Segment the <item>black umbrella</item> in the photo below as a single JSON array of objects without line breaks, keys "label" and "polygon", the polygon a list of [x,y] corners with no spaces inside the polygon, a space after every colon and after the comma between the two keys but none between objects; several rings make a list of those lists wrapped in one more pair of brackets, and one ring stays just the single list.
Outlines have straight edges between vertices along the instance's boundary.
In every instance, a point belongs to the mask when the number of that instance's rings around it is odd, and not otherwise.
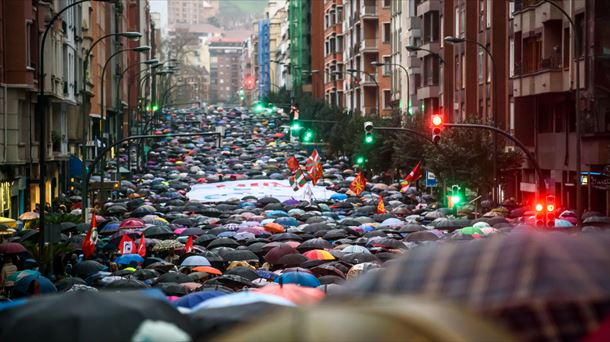
[{"label": "black umbrella", "polygon": [[146,237],[155,238],[166,238],[171,237],[174,235],[173,231],[169,228],[165,226],[152,226],[144,230],[144,234]]},{"label": "black umbrella", "polygon": [[[332,248],[332,245],[326,240],[322,238],[315,238],[303,242],[296,248],[301,252],[305,252],[310,250],[319,249],[328,249]],[[343,231],[344,235],[341,237],[346,237],[345,231],[344,233]]]},{"label": "black umbrella", "polygon": [[180,283],[191,282],[192,280],[186,275],[182,273],[178,272],[169,272],[160,276],[156,279],[154,283],[156,284],[161,283]]},{"label": "black umbrella", "polygon": [[345,281],[345,279],[341,277],[334,275],[326,275],[318,278],[320,282],[322,285],[335,284],[343,284]]},{"label": "black umbrella", "polygon": [[314,233],[318,231],[326,231],[334,229],[329,225],[324,223],[314,223],[312,224],[308,224],[308,225],[304,227],[303,231],[307,233]]},{"label": "black umbrella", "polygon": [[302,241],[304,237],[295,234],[293,233],[281,233],[279,234],[275,234],[271,236],[271,240],[274,241]]},{"label": "black umbrella", "polygon": [[251,251],[246,249],[247,250],[230,250],[222,251],[220,252],[220,256],[226,261],[230,262],[231,261],[259,261],[259,260],[258,256]]},{"label": "black umbrella", "polygon": [[300,266],[309,260],[306,257],[301,254],[294,253],[296,254],[290,254],[284,255],[278,259],[277,263],[278,265],[282,265],[286,267],[295,267]]},{"label": "black umbrella", "polygon": [[69,290],[73,285],[77,284],[82,285],[86,285],[87,283],[82,279],[78,277],[68,277],[60,280],[55,283],[56,289],[60,292]]},{"label": "black umbrella", "polygon": [[[154,285],[154,287],[159,289],[164,292],[165,295],[170,296],[182,296],[187,294],[188,292],[186,288],[178,283],[172,282],[165,282],[161,283],[158,283]],[[193,281],[187,275],[187,278],[189,278],[189,282]]]},{"label": "black umbrella", "polygon": [[202,234],[193,241],[194,243],[195,244],[205,246],[211,241],[212,241],[217,238],[215,235],[211,234]]},{"label": "black umbrella", "polygon": [[225,272],[225,275],[235,275],[240,276],[249,280],[250,281],[252,281],[258,278],[259,278],[258,274],[253,270],[249,268],[239,266],[241,267],[236,267],[232,269]]},{"label": "black umbrella", "polygon": [[124,290],[125,289],[135,289],[148,288],[149,286],[143,282],[135,279],[121,279],[114,281],[105,286],[106,289],[113,289],[115,290],[120,289]]},{"label": "black umbrella", "polygon": [[130,276],[132,277],[139,280],[145,280],[155,278],[159,276],[159,272],[153,269],[140,269],[136,271]]},{"label": "black umbrella", "polygon": [[84,279],[93,274],[106,269],[107,267],[94,260],[87,260],[80,262],[73,266],[72,273],[75,276]]},{"label": "black umbrella", "polygon": [[210,249],[220,247],[228,247],[235,248],[239,246],[239,243],[232,239],[228,238],[218,238],[214,240],[207,246]]},{"label": "black umbrella", "polygon": [[170,322],[188,334],[192,333],[192,326],[188,317],[181,314],[165,300],[132,291],[122,292],[93,292],[77,291],[58,295],[47,295],[15,307],[0,311],[0,340],[5,341],[126,341],[132,340],[135,332],[145,320]]},{"label": "black umbrella", "polygon": [[363,253],[352,253],[345,255],[340,259],[345,262],[353,265],[366,262],[373,262],[378,261],[378,259],[375,255],[371,254]]}]

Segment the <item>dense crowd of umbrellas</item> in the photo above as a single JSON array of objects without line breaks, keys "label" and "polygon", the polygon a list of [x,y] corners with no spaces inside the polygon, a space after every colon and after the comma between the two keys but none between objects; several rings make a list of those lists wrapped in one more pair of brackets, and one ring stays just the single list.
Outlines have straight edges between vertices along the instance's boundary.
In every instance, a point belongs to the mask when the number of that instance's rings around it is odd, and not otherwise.
[{"label": "dense crowd of umbrellas", "polygon": [[[373,176],[359,197],[348,191],[356,172],[346,159],[323,160],[324,178],[318,183],[335,193],[327,199],[295,198],[283,201],[272,197],[246,196],[209,204],[187,197],[191,186],[230,180],[253,179],[287,179],[290,175],[285,162],[294,155],[303,165],[310,152],[290,140],[283,114],[253,115],[243,109],[178,110],[168,114],[155,134],[214,131],[215,127],[225,127],[221,146],[217,148],[211,138],[166,138],[152,141],[145,170],[122,182],[112,201],[99,205],[95,218],[100,238],[91,257],[82,259],[82,245],[91,224],[62,223],[61,241],[68,247],[55,262],[55,276],[43,277],[26,246],[37,234],[35,230],[21,230],[0,245],[0,255],[19,264],[19,271],[10,275],[10,300],[0,302],[0,341],[126,341],[183,341],[213,337],[226,340],[400,340],[423,339],[454,340],[566,340],[606,336],[610,322],[610,219],[599,212],[585,213],[583,231],[575,231],[576,214],[568,209],[559,215],[554,231],[540,231],[531,225],[533,211],[508,204],[476,215],[473,208],[465,207],[458,212],[440,206],[434,197],[411,188],[401,193],[399,184],[378,184]],[[126,236],[146,252],[119,253]],[[74,205],[82,199],[73,195],[66,202]],[[381,197],[387,211],[376,211]]]}]

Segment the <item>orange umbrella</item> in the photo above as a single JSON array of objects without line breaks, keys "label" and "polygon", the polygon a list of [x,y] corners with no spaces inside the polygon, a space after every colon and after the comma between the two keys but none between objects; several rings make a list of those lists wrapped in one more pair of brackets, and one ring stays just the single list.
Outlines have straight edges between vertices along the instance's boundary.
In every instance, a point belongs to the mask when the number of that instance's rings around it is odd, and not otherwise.
[{"label": "orange umbrella", "polygon": [[264,225],[264,229],[269,232],[274,233],[284,233],[285,231],[284,227],[281,225],[277,223],[275,223],[271,222],[273,223],[268,223]]},{"label": "orange umbrella", "polygon": [[203,272],[214,275],[222,275],[222,272],[219,270],[213,267],[209,266],[199,266],[192,268],[193,272]]},{"label": "orange umbrella", "polygon": [[332,254],[327,251],[318,249],[314,250],[313,250],[303,253],[304,256],[311,260],[335,260],[335,258]]},{"label": "orange umbrella", "polygon": [[282,285],[276,284],[270,284],[258,289],[253,289],[252,292],[255,292],[274,295],[287,299],[298,305],[307,304],[313,304],[318,302],[325,297],[325,293],[317,288],[305,287],[293,284],[286,284]]}]

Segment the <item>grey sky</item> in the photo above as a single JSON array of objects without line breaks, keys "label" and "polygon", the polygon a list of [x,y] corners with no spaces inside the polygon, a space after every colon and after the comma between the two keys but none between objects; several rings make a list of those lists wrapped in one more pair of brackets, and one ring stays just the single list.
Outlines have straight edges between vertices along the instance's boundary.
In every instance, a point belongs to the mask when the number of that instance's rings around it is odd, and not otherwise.
[{"label": "grey sky", "polygon": [[169,0],[149,0],[151,11],[152,12],[159,12],[161,15],[161,29],[164,31],[167,27],[167,1]]}]

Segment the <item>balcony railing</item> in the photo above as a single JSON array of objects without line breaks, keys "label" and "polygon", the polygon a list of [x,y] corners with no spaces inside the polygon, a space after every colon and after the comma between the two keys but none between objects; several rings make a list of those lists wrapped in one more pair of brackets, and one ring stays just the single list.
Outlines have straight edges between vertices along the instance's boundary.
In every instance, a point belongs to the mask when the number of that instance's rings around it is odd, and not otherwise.
[{"label": "balcony railing", "polygon": [[376,39],[364,39],[362,46],[362,51],[368,51],[373,50],[377,51],[378,49],[378,40]]},{"label": "balcony railing", "polygon": [[377,17],[377,13],[376,6],[372,5],[365,5],[361,7],[361,14],[363,18],[366,17]]}]

